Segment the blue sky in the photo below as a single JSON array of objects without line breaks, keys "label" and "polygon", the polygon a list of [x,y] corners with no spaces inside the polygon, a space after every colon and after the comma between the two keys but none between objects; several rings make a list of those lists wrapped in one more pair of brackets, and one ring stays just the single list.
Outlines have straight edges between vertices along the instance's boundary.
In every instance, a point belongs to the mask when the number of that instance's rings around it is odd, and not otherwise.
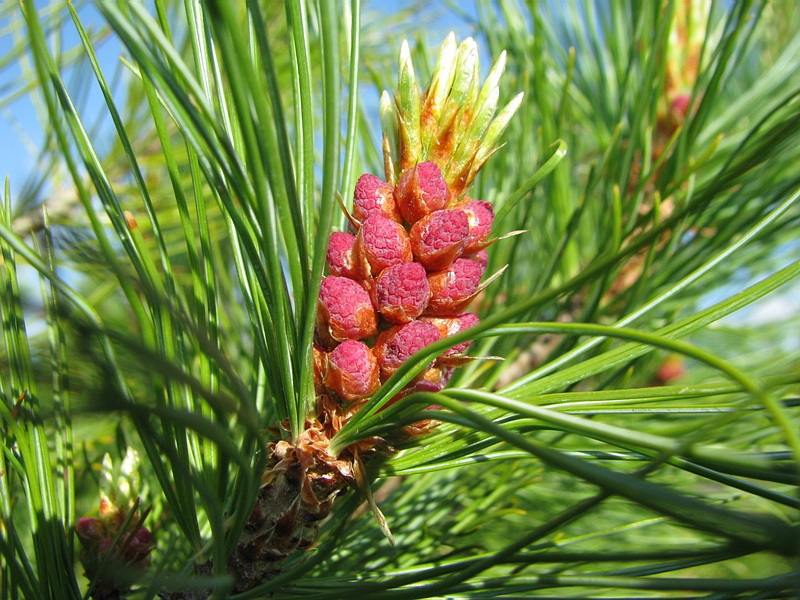
[{"label": "blue sky", "polygon": [[[0,139],[4,142],[0,147],[0,176],[8,175],[11,181],[12,195],[19,192],[30,173],[34,170],[37,153],[43,141],[35,104],[26,93],[10,103],[6,102],[9,92],[19,89],[20,64],[13,62],[0,68]],[[417,6],[424,6],[423,12],[413,12],[413,18],[419,19],[419,26],[434,47],[452,29],[461,38],[474,33],[471,24],[446,10],[442,0],[430,0],[422,4],[413,0],[363,0],[362,19],[366,21],[388,15],[396,15]],[[783,319],[800,312],[800,296],[783,293],[748,309],[748,318],[755,321]],[[15,3],[7,2],[0,10],[0,57],[6,56],[16,44],[25,44],[24,33]],[[120,45],[113,39],[109,39],[95,49],[104,70],[109,78],[120,66]],[[84,102],[85,114],[97,114],[102,106],[102,99],[98,90],[94,87],[89,90],[73,86],[71,93],[76,100]],[[93,4],[88,3],[78,11],[86,28],[98,30],[104,24]],[[61,43],[65,49],[79,45],[79,37],[69,22],[62,30],[64,37]],[[488,0],[475,0],[458,3],[467,14],[476,15],[475,2]],[[781,254],[797,255],[798,247],[778,249]],[[50,2],[39,0],[37,4],[45,15]],[[391,38],[391,29],[384,34]],[[488,61],[482,60],[484,69]],[[65,80],[69,83],[69,72]]]},{"label": "blue sky", "polygon": [[[10,176],[12,191],[19,190],[35,166],[37,153],[43,141],[36,106],[29,95],[24,94],[8,104],[9,92],[19,90],[20,65],[15,61],[0,70],[0,139],[4,142],[0,147],[0,176]],[[459,37],[465,37],[473,31],[463,19],[446,10],[441,0],[432,0],[424,4],[423,19],[425,30],[432,42],[443,36],[450,30],[455,30]],[[8,6],[0,12],[0,57],[7,55],[16,44],[25,43],[23,38],[24,32],[17,9]],[[397,14],[421,4],[417,1],[407,0],[364,0],[362,14],[364,19]],[[119,65],[120,46],[116,40],[108,39],[95,49],[103,69],[109,77]],[[93,87],[89,90],[79,89],[73,90],[75,98],[84,98],[86,114],[96,114],[102,106],[102,99],[98,90]],[[78,9],[81,19],[87,29],[99,30],[103,25],[103,20],[91,2]],[[61,28],[63,37],[62,46],[67,49],[79,45],[79,36],[70,22]],[[475,14],[475,2],[462,2],[463,8],[468,14]],[[36,2],[44,16],[52,3],[41,0]]]}]

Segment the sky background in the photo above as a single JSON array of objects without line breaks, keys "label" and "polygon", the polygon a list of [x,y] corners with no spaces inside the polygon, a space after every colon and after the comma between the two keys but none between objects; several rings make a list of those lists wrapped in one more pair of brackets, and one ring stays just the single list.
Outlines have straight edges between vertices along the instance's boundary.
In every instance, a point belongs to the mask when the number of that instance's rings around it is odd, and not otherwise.
[{"label": "sky background", "polygon": [[[35,103],[28,94],[19,94],[22,72],[20,63],[13,61],[6,65],[4,59],[17,45],[24,44],[24,28],[20,26],[15,2],[0,0],[0,141],[0,175],[10,177],[12,189],[19,188],[35,168],[38,151],[42,143],[42,132]],[[443,2],[436,0],[421,3],[415,0],[363,0],[362,22],[372,19],[384,20],[407,11],[415,13],[429,40],[436,43],[453,29],[460,39],[473,33],[474,29],[467,21],[446,9]],[[109,39],[95,49],[101,65],[108,75],[119,69],[120,44],[114,39]],[[94,88],[87,90],[73,89],[74,97],[84,101],[85,114],[95,114],[101,110],[103,101],[99,91]],[[93,3],[85,3],[78,12],[87,30],[98,30],[103,27],[103,21]],[[61,27],[63,34],[62,48],[71,48],[80,44],[79,36],[72,25]],[[46,0],[36,0],[44,20],[51,17],[47,11],[54,4]],[[476,15],[475,2],[459,2],[460,9],[468,16]],[[421,12],[413,8],[421,5],[425,8]],[[31,64],[25,64],[23,68],[32,68]]]},{"label": "sky background", "polygon": [[[13,195],[20,192],[29,176],[36,168],[37,154],[43,142],[37,101],[24,92],[21,85],[23,70],[32,68],[30,63],[4,60],[14,48],[25,45],[24,28],[20,23],[15,1],[0,1],[0,141],[0,174],[9,176]],[[441,0],[432,0],[422,3],[410,0],[363,0],[362,22],[366,25],[379,23],[381,27],[364,27],[365,35],[381,34],[393,39],[400,27],[391,25],[391,16],[406,13],[404,19],[413,18],[419,21],[419,27],[433,47],[452,29],[460,39],[474,33],[474,26],[468,22],[476,13],[476,0],[457,3],[467,18],[460,17],[447,9]],[[744,320],[761,323],[785,320],[800,313],[800,284],[796,283],[782,293],[773,295],[727,318],[724,322],[735,323]],[[119,60],[121,49],[116,39],[108,39],[96,49],[101,65],[109,78],[127,76]],[[70,91],[77,102],[83,106],[83,115],[100,114],[104,103],[97,87],[74,86]],[[743,272],[724,290],[716,290],[708,294],[706,304],[712,304],[724,294],[728,295],[762,277],[758,274]],[[100,29],[104,22],[91,2],[78,9],[81,20],[88,29]],[[785,264],[800,257],[800,242],[776,249],[776,258]],[[62,43],[63,49],[79,45],[78,33],[69,25],[61,28],[64,36]],[[377,105],[378,91],[363,88],[365,106]],[[54,18],[49,12],[52,2],[37,0],[43,19]],[[103,139],[103,135],[111,126],[107,117],[94,132],[96,139]],[[485,71],[490,61],[488,56],[481,56],[482,67]]]}]

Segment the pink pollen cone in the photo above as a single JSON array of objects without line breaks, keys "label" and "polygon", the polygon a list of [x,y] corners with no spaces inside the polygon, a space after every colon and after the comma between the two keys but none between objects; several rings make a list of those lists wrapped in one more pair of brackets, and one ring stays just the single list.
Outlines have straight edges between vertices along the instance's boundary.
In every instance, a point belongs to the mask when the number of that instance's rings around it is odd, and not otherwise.
[{"label": "pink pollen cone", "polygon": [[[421,319],[434,325],[438,328],[440,333],[443,338],[455,335],[481,322],[476,314],[467,312],[454,317],[424,317]],[[465,341],[453,347],[442,354],[443,357],[456,356],[464,353],[472,342],[470,341]]]},{"label": "pink pollen cone", "polygon": [[318,305],[318,318],[328,327],[330,335],[336,340],[341,341],[348,339],[362,339],[374,335],[377,331],[377,318],[368,293],[360,284],[353,280],[345,277],[333,276],[326,276],[322,281],[320,289]]},{"label": "pink pollen cone", "polygon": [[356,237],[354,252],[358,266],[363,276],[367,278],[375,277],[384,269],[390,266],[404,262],[410,262],[413,256],[408,235],[404,228],[397,223],[381,216],[376,215],[367,218],[363,223]]},{"label": "pink pollen cone", "polygon": [[378,338],[374,351],[380,367],[382,376],[388,378],[413,354],[424,347],[439,340],[440,336],[439,331],[434,325],[417,320],[400,326],[395,326],[384,332]]},{"label": "pink pollen cone", "polygon": [[85,545],[95,543],[106,537],[106,531],[104,526],[99,519],[88,517],[83,517],[76,522],[75,531],[82,544]]},{"label": "pink pollen cone", "polygon": [[351,401],[365,398],[377,391],[379,384],[379,371],[377,361],[370,348],[361,342],[353,340],[347,340],[338,345],[329,355],[325,381],[326,385],[344,399]]},{"label": "pink pollen cone", "polygon": [[445,208],[450,197],[450,193],[445,180],[438,166],[434,162],[426,161],[415,166],[403,173],[395,188],[395,196],[399,210],[403,217],[411,225],[424,216],[434,211]]},{"label": "pink pollen cone", "polygon": [[494,218],[494,212],[491,204],[486,202],[471,200],[460,207],[467,215],[469,223],[469,236],[464,249],[464,253],[468,254],[476,252],[482,249],[485,245],[490,233]]},{"label": "pink pollen cone", "polygon": [[439,270],[447,268],[462,253],[470,233],[469,223],[467,213],[462,210],[438,210],[418,220],[412,227],[410,231],[410,238],[412,250],[417,260],[430,270]]},{"label": "pink pollen cone", "polygon": [[462,255],[462,258],[472,260],[480,265],[484,272],[488,264],[488,253],[485,248],[475,253]]},{"label": "pink pollen cone", "polygon": [[377,309],[385,318],[393,323],[400,324],[408,323],[418,317],[426,308],[430,295],[430,289],[425,268],[419,263],[410,262],[394,265],[385,269],[377,279],[375,293]]},{"label": "pink pollen cone", "polygon": [[459,258],[447,269],[431,274],[428,278],[431,289],[431,297],[426,313],[432,316],[455,316],[463,310],[477,290],[484,270],[477,262],[469,259]]},{"label": "pink pollen cone", "polygon": [[353,205],[353,217],[361,223],[370,216],[377,215],[398,222],[402,220],[395,200],[393,187],[376,176],[369,174],[363,174],[355,185]]},{"label": "pink pollen cone", "polygon": [[327,254],[327,260],[329,272],[332,275],[348,277],[354,279],[359,278],[359,273],[356,265],[354,252],[355,236],[348,233],[338,232],[331,233]]}]

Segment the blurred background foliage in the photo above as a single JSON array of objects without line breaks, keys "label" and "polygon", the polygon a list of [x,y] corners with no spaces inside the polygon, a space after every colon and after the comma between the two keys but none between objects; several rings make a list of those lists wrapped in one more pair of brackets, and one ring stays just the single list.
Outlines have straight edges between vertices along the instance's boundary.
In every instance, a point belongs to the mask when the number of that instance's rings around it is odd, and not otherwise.
[{"label": "blurred background foliage", "polygon": [[[290,557],[282,577],[244,596],[337,598],[632,597],[775,598],[800,594],[798,514],[800,396],[798,193],[800,186],[800,10],[795,2],[480,1],[466,8],[459,3],[407,3],[388,13],[380,3],[340,2],[164,2],[2,3],[0,19],[4,41],[1,108],[8,113],[27,98],[39,122],[20,121],[36,159],[29,176],[8,182],[0,215],[3,335],[0,360],[4,449],[0,481],[3,598],[79,598],[85,590],[71,528],[77,517],[96,511],[103,455],[118,464],[132,446],[141,456],[138,491],[157,541],[152,572],[134,594],[153,598],[167,572],[179,586],[195,561],[223,556],[254,497],[264,460],[262,444],[278,435],[278,420],[302,416],[309,405],[308,339],[302,337],[321,272],[310,270],[331,225],[344,227],[333,192],[348,200],[360,172],[383,173],[377,107],[378,92],[394,87],[399,41],[408,37],[419,80],[426,83],[446,27],[477,38],[485,71],[503,49],[509,54],[500,104],[524,90],[523,104],[470,193],[496,206],[495,234],[523,231],[490,247],[489,272],[509,266],[475,303],[488,331],[470,353],[504,359],[478,360],[461,369],[439,399],[419,397],[447,422],[412,444],[391,436],[398,423],[421,418],[414,406],[374,415],[342,437],[342,444],[371,433],[387,434],[400,451],[370,463],[373,491],[397,541],[391,547],[355,489],[340,501],[310,554]],[[206,582],[225,598],[225,578]],[[690,31],[674,50],[680,22]],[[687,109],[674,111],[679,94]]]}]

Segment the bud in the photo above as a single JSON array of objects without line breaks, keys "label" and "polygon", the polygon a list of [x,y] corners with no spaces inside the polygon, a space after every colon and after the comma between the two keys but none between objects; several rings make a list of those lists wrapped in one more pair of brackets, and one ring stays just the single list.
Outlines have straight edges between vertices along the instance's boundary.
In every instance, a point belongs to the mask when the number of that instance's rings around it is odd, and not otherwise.
[{"label": "bud", "polygon": [[688,94],[679,94],[672,100],[671,107],[671,112],[680,118],[681,120],[686,117],[692,97]]},{"label": "bud", "polygon": [[430,295],[430,290],[426,275],[426,270],[420,263],[410,262],[391,266],[383,271],[377,280],[375,288],[375,298],[378,311],[388,320],[393,323],[400,324],[408,323],[418,317],[426,308]]},{"label": "bud", "polygon": [[494,218],[494,213],[491,203],[473,200],[469,200],[459,208],[466,213],[469,224],[469,236],[464,248],[464,253],[469,254],[477,252],[481,250],[485,247],[490,233]]},{"label": "bud", "polygon": [[353,205],[353,217],[361,222],[373,215],[378,215],[396,222],[401,222],[401,217],[395,201],[393,187],[376,176],[369,174],[364,174],[359,179],[355,187]]},{"label": "bud", "polygon": [[445,180],[439,168],[435,163],[428,161],[419,164],[404,172],[400,178],[395,189],[395,196],[400,212],[405,220],[412,224],[431,212],[445,208],[450,198],[450,193]]},{"label": "bud", "polygon": [[354,250],[355,236],[348,233],[338,232],[331,233],[327,254],[327,260],[329,272],[331,275],[347,277],[353,279],[357,279],[359,275],[355,260]]},{"label": "bud", "polygon": [[374,351],[383,377],[388,378],[412,355],[424,347],[441,339],[438,329],[429,323],[417,320],[400,326],[395,326],[380,334],[376,343]]},{"label": "bud", "polygon": [[113,545],[113,540],[109,539],[103,539],[98,543],[97,548],[97,557],[101,559],[109,555],[113,558],[116,558],[117,554],[117,548]]},{"label": "bud", "polygon": [[152,549],[152,536],[150,531],[146,528],[142,527],[137,530],[130,542],[124,549],[124,558],[128,561],[132,563],[136,562],[149,564],[149,556]]},{"label": "bud", "polygon": [[457,54],[458,48],[454,32],[450,32],[441,46],[433,72],[431,83],[425,96],[420,118],[421,123],[422,145],[425,149],[431,145],[432,137],[436,135],[438,125],[446,101],[451,90],[456,73]]},{"label": "bud", "polygon": [[420,95],[407,41],[403,41],[401,45],[397,92],[398,98],[398,104],[401,109],[398,113],[401,150],[399,165],[403,171],[418,162],[421,153],[420,124],[421,109],[420,104]]},{"label": "bud", "polygon": [[[122,525],[126,517],[126,511],[114,505],[108,496],[102,495],[101,497],[99,511],[100,515],[100,519],[105,526],[112,531],[117,531]],[[106,452],[106,457],[110,460],[110,456]]]},{"label": "bud", "polygon": [[459,258],[447,269],[431,274],[428,278],[431,290],[431,297],[426,313],[432,316],[452,316],[462,312],[477,291],[484,270],[476,261]]},{"label": "bud", "polygon": [[102,522],[95,518],[81,517],[75,525],[75,531],[79,539],[84,546],[95,544],[107,536],[106,529]]},{"label": "bud", "polygon": [[384,269],[390,266],[404,262],[410,262],[413,257],[407,232],[401,225],[384,217],[376,215],[368,217],[363,223],[356,238],[354,249],[357,264],[364,277],[371,278],[376,276]]},{"label": "bud", "polygon": [[447,268],[462,252],[471,232],[467,213],[462,210],[438,210],[422,218],[413,225],[410,231],[411,248],[415,257],[428,270],[439,270]]},{"label": "bud", "polygon": [[346,340],[337,346],[328,356],[325,384],[345,400],[353,401],[362,399],[374,393],[379,385],[379,373],[378,364],[374,355],[368,346],[361,342],[353,340]]},{"label": "bud", "polygon": [[349,339],[362,339],[374,335],[377,331],[377,318],[368,294],[366,290],[354,280],[337,276],[328,276],[322,279],[319,296],[318,309],[318,317],[327,328],[331,336],[338,341]]}]

